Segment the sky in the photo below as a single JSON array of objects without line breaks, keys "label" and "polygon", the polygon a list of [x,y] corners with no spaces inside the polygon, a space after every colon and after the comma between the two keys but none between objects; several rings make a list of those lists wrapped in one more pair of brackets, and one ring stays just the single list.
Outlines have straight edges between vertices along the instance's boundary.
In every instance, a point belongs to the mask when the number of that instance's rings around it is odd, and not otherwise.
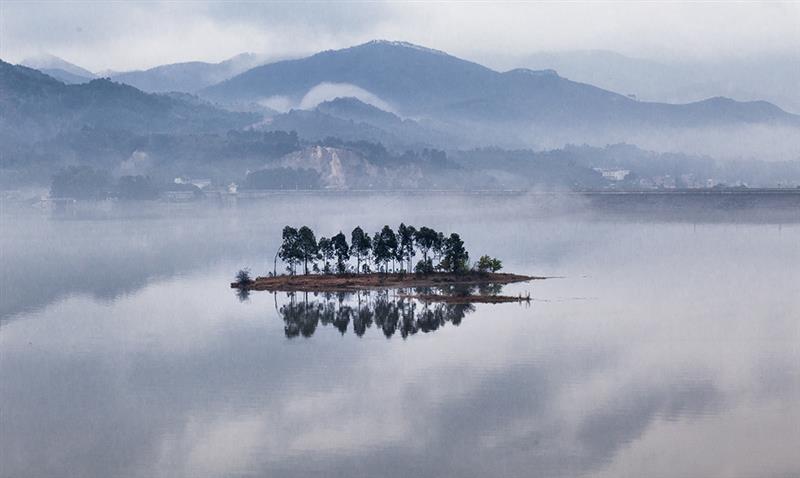
[{"label": "sky", "polygon": [[376,39],[403,40],[433,48],[492,66],[499,62],[542,51],[611,50],[630,56],[665,61],[698,61],[796,53],[800,50],[800,2],[473,2],[226,2],[160,1],[138,2],[106,1],[34,1],[0,0],[0,58],[15,63],[44,52],[53,54],[93,71],[142,69],[167,63],[195,60],[217,62],[244,52],[260,53],[276,59],[301,56],[322,50],[341,48]]}]

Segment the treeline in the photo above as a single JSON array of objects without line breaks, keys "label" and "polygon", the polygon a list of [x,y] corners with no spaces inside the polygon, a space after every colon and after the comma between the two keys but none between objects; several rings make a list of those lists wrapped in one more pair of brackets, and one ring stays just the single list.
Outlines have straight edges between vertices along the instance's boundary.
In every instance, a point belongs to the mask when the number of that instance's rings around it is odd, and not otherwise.
[{"label": "treeline", "polygon": [[83,200],[100,200],[110,198],[116,198],[126,200],[150,200],[158,198],[160,192],[167,189],[174,191],[181,190],[190,191],[197,196],[202,195],[201,189],[191,184],[156,184],[151,177],[142,175],[130,175],[122,176],[115,180],[108,171],[87,166],[70,166],[57,173],[53,178],[50,189],[50,196],[54,198],[69,198]]},{"label": "treeline", "polygon": [[[470,270],[469,255],[459,234],[453,232],[448,236],[431,228],[423,226],[418,229],[401,223],[396,232],[388,225],[371,235],[358,226],[351,231],[349,244],[346,235],[342,231],[329,238],[324,236],[317,239],[313,231],[307,226],[296,228],[286,225],[282,232],[282,243],[275,257],[284,261],[288,273],[295,274],[301,265],[304,275],[311,272],[329,274],[385,272],[413,272],[424,274],[437,272],[463,273]],[[475,265],[474,269],[483,272],[496,272],[502,268],[501,261],[484,255]],[[418,252],[423,257],[414,265],[413,261]]]}]

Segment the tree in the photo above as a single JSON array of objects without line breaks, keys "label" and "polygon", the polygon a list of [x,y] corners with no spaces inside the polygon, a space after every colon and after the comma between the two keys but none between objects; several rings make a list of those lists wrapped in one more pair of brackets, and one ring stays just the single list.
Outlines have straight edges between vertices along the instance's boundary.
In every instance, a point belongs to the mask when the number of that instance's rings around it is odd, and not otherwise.
[{"label": "tree", "polygon": [[380,265],[387,262],[391,256],[386,242],[383,235],[379,232],[376,232],[373,237],[372,244],[372,250],[373,260],[379,272],[381,269]]},{"label": "tree", "polygon": [[489,272],[496,272],[502,269],[502,263],[499,259],[491,257],[487,255],[482,255],[479,259],[475,265],[475,269],[482,273]]},{"label": "tree", "polygon": [[358,226],[351,232],[351,254],[355,256],[357,260],[357,272],[361,272],[361,259],[369,256],[372,249],[372,244],[369,236],[364,233],[364,231]]},{"label": "tree", "polygon": [[466,271],[469,258],[468,252],[465,250],[463,242],[458,234],[452,233],[449,237],[443,241],[443,258],[440,267],[448,271],[455,273],[462,273]]},{"label": "tree", "polygon": [[250,271],[247,267],[239,270],[236,275],[236,283],[240,285],[244,285],[245,286],[250,284],[253,282],[250,275]]},{"label": "tree", "polygon": [[340,274],[345,272],[347,268],[347,262],[350,257],[350,248],[347,243],[345,235],[340,231],[339,233],[332,237],[331,242],[333,250],[337,260],[337,270]]},{"label": "tree", "polygon": [[298,232],[298,243],[300,256],[304,265],[304,274],[308,275],[308,263],[314,261],[318,258],[319,250],[315,236],[312,230],[306,226],[302,226]]},{"label": "tree", "polygon": [[431,259],[422,259],[415,265],[414,272],[418,274],[430,274],[434,272],[434,267]]},{"label": "tree", "polygon": [[398,242],[397,237],[393,230],[387,225],[385,225],[380,232],[381,239],[384,244],[386,251],[386,267],[388,270],[388,261],[391,260],[394,268],[394,262],[397,256],[398,246]]},{"label": "tree", "polygon": [[402,222],[398,228],[398,233],[397,233],[399,245],[397,249],[397,259],[402,263],[407,260],[407,267],[405,270],[410,271],[413,258],[415,254],[414,245],[414,236],[416,232],[415,228],[412,226],[407,226]]},{"label": "tree", "polygon": [[434,258],[437,260],[441,260],[443,256],[446,244],[446,240],[442,232],[437,232],[436,236],[433,242],[432,250]]},{"label": "tree", "polygon": [[373,240],[373,258],[378,268],[380,269],[380,264],[384,264],[384,271],[388,270],[388,261],[393,261],[396,257],[398,245],[397,239],[393,230],[387,225],[385,225],[380,232],[375,233]]},{"label": "tree", "polygon": [[319,252],[324,264],[323,271],[327,274],[331,273],[330,262],[335,256],[332,240],[327,238],[323,236],[318,241]]},{"label": "tree", "polygon": [[298,230],[287,225],[284,228],[282,232],[282,243],[278,253],[278,255],[282,260],[288,264],[287,268],[291,274],[295,274],[295,266],[302,258],[299,247],[299,235]]},{"label": "tree", "polygon": [[435,246],[437,239],[437,235],[436,231],[430,228],[423,226],[414,234],[414,241],[423,254],[423,260],[427,262],[428,256],[428,252]]}]

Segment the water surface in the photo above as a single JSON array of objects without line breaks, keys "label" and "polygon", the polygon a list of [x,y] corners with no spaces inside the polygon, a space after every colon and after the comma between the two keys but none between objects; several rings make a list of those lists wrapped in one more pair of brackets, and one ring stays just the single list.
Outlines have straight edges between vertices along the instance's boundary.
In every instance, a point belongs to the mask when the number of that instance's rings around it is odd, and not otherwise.
[{"label": "water surface", "polygon": [[[387,195],[323,198],[284,195],[257,204],[232,206],[116,206],[111,210],[60,218],[5,207],[1,216],[2,302],[0,309],[0,473],[3,477],[406,476],[664,476],[786,477],[800,475],[800,249],[800,224],[753,220],[752,210],[741,221],[733,211],[710,223],[679,213],[663,219],[560,210],[539,198],[460,196],[432,198]],[[502,257],[507,271],[560,278],[506,286],[504,294],[530,293],[534,300],[525,304],[476,304],[458,311],[445,310],[403,332],[403,313],[412,306],[376,293],[362,299],[252,292],[245,301],[227,286],[236,270],[246,264],[259,274],[271,270],[280,229],[286,223],[307,224],[326,236],[358,225],[371,230],[402,221],[460,233],[474,257],[486,253]],[[370,322],[357,320],[359,309],[374,314]],[[312,331],[307,310],[319,311]],[[399,321],[386,326],[393,309]],[[417,319],[426,305],[415,303]]]}]

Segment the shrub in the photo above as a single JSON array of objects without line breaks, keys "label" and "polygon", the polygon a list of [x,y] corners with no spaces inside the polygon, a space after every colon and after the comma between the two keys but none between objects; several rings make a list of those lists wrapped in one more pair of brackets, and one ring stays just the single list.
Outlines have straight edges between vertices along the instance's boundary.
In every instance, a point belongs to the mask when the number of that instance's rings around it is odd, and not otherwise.
[{"label": "shrub", "polygon": [[434,272],[434,267],[431,259],[421,259],[416,265],[414,269],[415,273],[420,274],[430,274]]},{"label": "shrub", "polygon": [[236,275],[236,280],[238,284],[243,285],[247,285],[253,282],[251,278],[249,269],[245,268],[239,270]]},{"label": "shrub", "polygon": [[491,257],[487,255],[482,255],[478,261],[475,265],[475,269],[482,273],[489,272],[496,272],[502,269],[502,263],[499,259]]}]

